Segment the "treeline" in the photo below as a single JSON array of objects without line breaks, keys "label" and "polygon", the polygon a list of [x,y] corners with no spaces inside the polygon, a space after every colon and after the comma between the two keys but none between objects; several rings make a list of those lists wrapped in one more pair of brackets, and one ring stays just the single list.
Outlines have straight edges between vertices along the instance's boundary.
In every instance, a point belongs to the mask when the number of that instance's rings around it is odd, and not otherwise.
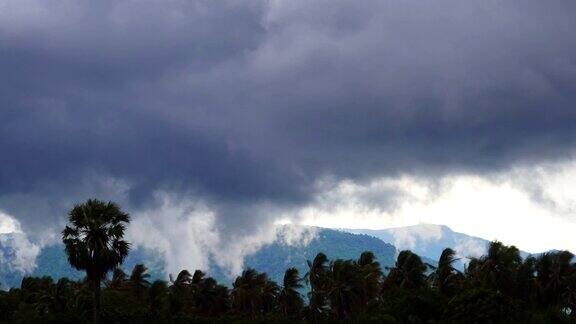
[{"label": "treeline", "polygon": [[224,286],[198,269],[193,273],[184,270],[169,281],[151,281],[145,265],[136,265],[129,275],[119,268],[129,245],[122,240],[124,227],[130,219],[113,204],[91,200],[74,208],[69,215],[70,223],[62,234],[71,265],[86,272],[86,279],[79,281],[61,279],[55,282],[50,277],[22,279],[21,287],[0,293],[0,323],[86,323],[91,321],[109,323],[233,323],[251,322],[272,323],[485,323],[576,323],[576,265],[573,261],[574,255],[567,251],[552,252],[522,259],[517,248],[492,241],[485,256],[471,259],[463,273],[455,268],[455,251],[446,248],[435,266],[424,263],[419,256],[409,251],[400,251],[394,266],[382,268],[371,252],[363,252],[357,260],[330,260],[322,252],[309,262],[305,274],[294,268],[287,269],[282,283],[275,283],[265,274],[249,268],[235,279],[231,287]]},{"label": "treeline", "polygon": [[[466,270],[461,272],[454,268],[454,250],[445,249],[436,267],[423,263],[419,256],[409,251],[401,251],[394,267],[382,269],[371,252],[365,252],[356,260],[329,260],[322,252],[308,262],[308,271],[302,275],[294,268],[287,269],[282,283],[276,283],[254,269],[248,269],[235,279],[231,288],[219,284],[199,269],[193,273],[183,270],[169,282],[158,280],[150,282],[145,265],[136,265],[129,275],[117,267],[109,279],[104,282],[102,294],[102,321],[106,323],[201,323],[224,322],[306,322],[446,323],[573,323],[576,318],[573,312],[576,307],[576,266],[572,263],[573,255],[566,251],[549,253],[521,260],[518,249],[493,242],[485,256],[470,261]],[[55,282],[49,277],[36,278],[28,277],[22,280],[21,287],[0,293],[0,321],[7,323],[85,323],[90,321],[93,304],[92,288],[87,280],[73,281],[64,278]]]}]

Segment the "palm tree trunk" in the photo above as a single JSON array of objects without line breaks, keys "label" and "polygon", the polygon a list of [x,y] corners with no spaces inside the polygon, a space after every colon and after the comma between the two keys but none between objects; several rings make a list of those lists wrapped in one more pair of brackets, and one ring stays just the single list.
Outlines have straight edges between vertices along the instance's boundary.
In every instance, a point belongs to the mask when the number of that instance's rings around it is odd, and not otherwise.
[{"label": "palm tree trunk", "polygon": [[93,320],[93,324],[99,324],[100,322],[101,300],[101,284],[99,279],[95,279],[93,283],[94,295]]}]

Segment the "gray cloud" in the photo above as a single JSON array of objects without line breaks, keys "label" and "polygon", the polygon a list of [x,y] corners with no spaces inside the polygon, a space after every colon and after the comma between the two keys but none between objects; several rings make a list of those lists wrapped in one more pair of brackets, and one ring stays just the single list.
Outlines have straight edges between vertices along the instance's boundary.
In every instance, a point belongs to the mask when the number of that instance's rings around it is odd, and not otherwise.
[{"label": "gray cloud", "polygon": [[63,214],[73,201],[96,195],[121,201],[137,211],[159,204],[152,193],[159,190],[202,198],[218,211],[217,226],[227,231],[249,231],[270,218],[254,209],[265,204],[292,208],[312,198],[317,180],[327,176],[363,180],[406,173],[422,176],[468,171],[486,173],[519,165],[571,158],[576,138],[576,46],[574,38],[576,4],[572,1],[463,1],[441,0],[419,1],[202,1],[26,1],[0,0],[0,119],[0,207],[20,220],[25,231],[39,231],[63,221]]}]

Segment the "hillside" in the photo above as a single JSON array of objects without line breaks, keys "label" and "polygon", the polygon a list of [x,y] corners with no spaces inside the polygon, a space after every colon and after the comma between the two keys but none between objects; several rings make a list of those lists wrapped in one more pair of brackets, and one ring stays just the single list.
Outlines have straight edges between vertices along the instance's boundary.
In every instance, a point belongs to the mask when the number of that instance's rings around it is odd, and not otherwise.
[{"label": "hillside", "polygon": [[452,248],[462,257],[472,257],[479,256],[485,253],[488,246],[489,241],[484,239],[456,232],[446,226],[430,224],[420,224],[418,225],[378,230],[358,229],[346,229],[345,231],[357,234],[364,234],[372,236],[394,245],[399,250],[406,250],[408,249],[421,256],[436,260],[440,257],[442,250],[448,247]]},{"label": "hillside", "polygon": [[315,257],[317,253],[322,252],[326,254],[330,260],[339,259],[357,259],[362,252],[367,251],[372,251],[376,256],[382,266],[390,266],[394,264],[396,255],[396,248],[392,245],[369,235],[346,233],[348,232],[326,229],[319,229],[315,238],[306,246],[292,245],[292,246],[276,242],[272,244],[265,246],[253,255],[247,257],[245,261],[245,266],[254,268],[267,273],[277,282],[281,282],[285,270],[290,267],[296,267],[303,275],[307,270],[306,260],[311,260]]},{"label": "hillside", "polygon": [[[424,261],[433,264],[437,261],[441,254],[443,249],[449,247],[455,250],[460,259],[455,264],[458,269],[463,270],[470,257],[477,257],[486,253],[490,241],[480,238],[457,232],[448,227],[443,225],[427,224],[420,224],[411,226],[393,228],[377,230],[359,229],[341,229],[345,231],[356,234],[365,234],[379,239],[383,241],[394,245],[399,251],[404,250],[410,250],[421,256]],[[542,253],[536,253],[532,254],[524,251],[520,251],[520,255],[524,258],[530,255],[534,256],[538,256]]]},{"label": "hillside", "polygon": [[[270,277],[280,283],[285,270],[290,267],[297,267],[303,275],[306,271],[306,260],[313,259],[317,253],[324,252],[331,259],[356,259],[364,251],[373,251],[383,266],[391,266],[395,260],[396,250],[393,246],[371,236],[354,234],[330,229],[317,229],[317,235],[307,244],[300,244],[290,245],[280,242],[276,242],[265,246],[245,259],[245,268],[250,267],[268,273]],[[69,267],[62,245],[54,245],[45,247],[41,250],[36,260],[37,267],[30,273],[35,276],[49,275],[54,278],[67,277],[75,279],[81,278],[83,274]],[[136,263],[144,263],[150,270],[152,278],[167,279],[163,258],[154,252],[141,249],[132,250],[122,267],[128,273]],[[18,286],[22,278],[23,274],[9,267],[6,261],[0,267],[0,282],[3,288]],[[207,272],[222,283],[231,284],[232,279],[225,275],[225,271],[213,264]],[[14,255],[9,246],[0,246],[0,250],[5,256]]]}]

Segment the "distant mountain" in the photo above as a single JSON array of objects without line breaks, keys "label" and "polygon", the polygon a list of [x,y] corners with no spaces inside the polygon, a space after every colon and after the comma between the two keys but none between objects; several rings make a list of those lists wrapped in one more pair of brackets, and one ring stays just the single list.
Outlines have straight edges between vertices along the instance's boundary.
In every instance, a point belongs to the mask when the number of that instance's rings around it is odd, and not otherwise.
[{"label": "distant mountain", "polygon": [[[0,234],[0,289],[6,289],[10,287],[19,286],[24,275],[37,276],[50,276],[56,279],[64,277],[72,279],[81,279],[85,274],[72,268],[69,264],[62,244],[49,245],[41,249],[36,259],[36,265],[32,271],[25,271],[14,266],[18,261],[19,256],[17,254],[12,243],[15,238],[18,239],[20,234]],[[136,264],[143,263],[148,267],[152,278],[166,278],[163,258],[154,252],[139,248],[131,251],[125,262],[123,263],[122,268],[129,273]]]},{"label": "distant mountain", "polygon": [[429,224],[420,224],[418,225],[378,230],[354,229],[348,229],[344,230],[352,233],[369,235],[380,239],[385,242],[392,244],[399,250],[409,250],[421,256],[436,260],[440,257],[442,250],[448,247],[453,248],[460,257],[476,257],[485,253],[488,247],[489,241],[481,238],[471,236],[461,233],[455,232],[446,226]]},{"label": "distant mountain", "polygon": [[[261,248],[253,254],[247,256],[244,261],[244,268],[253,268],[266,273],[277,282],[281,282],[285,270],[290,267],[295,267],[304,275],[307,270],[306,260],[311,260],[319,252],[325,253],[330,260],[339,259],[356,259],[364,251],[373,251],[384,269],[393,266],[398,252],[402,250],[408,249],[421,256],[424,262],[435,264],[444,248],[451,247],[463,258],[483,255],[486,251],[489,241],[453,231],[448,226],[426,224],[412,226],[379,230],[349,229],[336,230],[321,228],[311,228],[315,234],[310,240],[288,244],[281,234],[278,240]],[[44,247],[38,254],[35,268],[27,274],[35,276],[49,275],[55,278],[66,277],[74,279],[81,279],[83,274],[70,267],[61,244]],[[23,246],[22,234],[0,234],[0,287],[4,289],[19,285],[24,272],[16,266],[21,259],[15,252],[13,246]],[[167,279],[164,257],[155,251],[138,248],[130,253],[122,268],[128,273],[136,263],[144,263],[150,270],[153,279]],[[222,283],[231,284],[232,278],[226,275],[226,271],[212,262],[207,272]],[[463,268],[465,264],[461,262],[458,267]],[[529,253],[521,252],[523,258]]]},{"label": "distant mountain", "polygon": [[330,260],[341,259],[357,259],[363,251],[372,251],[375,255],[382,266],[392,266],[396,258],[396,249],[392,244],[386,243],[372,236],[360,234],[354,234],[342,231],[318,228],[315,236],[307,245],[291,245],[283,244],[281,240],[263,247],[254,254],[249,256],[245,260],[245,267],[250,267],[268,273],[271,278],[281,283],[285,270],[290,267],[296,267],[302,275],[306,273],[307,269],[307,265],[306,260],[311,260],[320,252],[325,253]]},{"label": "distant mountain", "polygon": [[[292,267],[297,267],[303,276],[307,270],[306,260],[312,260],[318,252],[323,252],[332,260],[339,258],[346,259],[357,259],[363,251],[372,251],[384,268],[394,264],[397,252],[394,246],[369,235],[355,234],[336,230],[315,228],[315,234],[312,239],[306,242],[297,242],[293,244],[287,244],[285,240],[281,238],[275,242],[264,246],[255,253],[246,257],[244,264],[245,268],[254,268],[259,271],[266,272],[274,280],[281,283],[285,269]],[[66,277],[76,279],[82,278],[83,274],[69,267],[62,244],[57,244],[42,248],[36,260],[37,265],[30,275],[37,276],[49,275],[55,278]],[[167,279],[167,275],[164,268],[165,263],[163,257],[154,251],[149,251],[140,248],[132,251],[122,267],[128,273],[136,263],[144,263],[150,270],[153,278]],[[23,273],[9,266],[10,262],[2,262],[2,256],[15,256],[11,246],[2,245],[0,239],[0,284],[3,289],[20,285]],[[213,263],[207,272],[219,281],[226,284],[231,284],[232,279],[225,275],[226,271],[220,268]]]}]

